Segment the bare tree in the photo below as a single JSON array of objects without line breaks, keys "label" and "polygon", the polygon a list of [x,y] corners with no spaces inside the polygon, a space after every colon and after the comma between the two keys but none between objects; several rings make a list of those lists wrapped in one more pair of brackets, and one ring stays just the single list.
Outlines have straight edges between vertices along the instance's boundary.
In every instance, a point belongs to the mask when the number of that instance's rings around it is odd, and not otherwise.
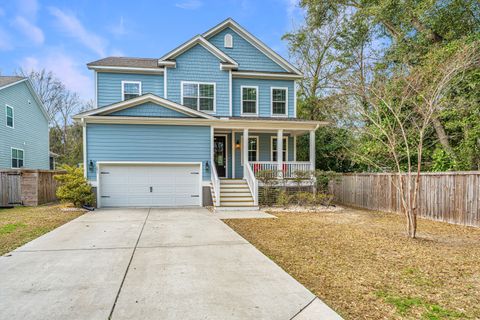
[{"label": "bare tree", "polygon": [[[365,87],[359,80],[350,83],[351,92],[357,101],[354,105],[356,112],[368,121],[368,125],[362,125],[357,128],[384,147],[389,153],[394,164],[394,169],[397,175],[396,187],[400,196],[401,205],[407,221],[406,227],[408,235],[413,238],[416,236],[417,222],[418,200],[425,135],[428,129],[432,128],[433,119],[438,115],[442,105],[442,101],[455,78],[473,67],[478,67],[480,63],[478,41],[470,44],[463,45],[454,53],[437,64],[432,64],[404,74],[401,73],[385,82],[380,78],[374,83]],[[366,153],[363,157],[366,163],[382,168],[382,164]]]}]

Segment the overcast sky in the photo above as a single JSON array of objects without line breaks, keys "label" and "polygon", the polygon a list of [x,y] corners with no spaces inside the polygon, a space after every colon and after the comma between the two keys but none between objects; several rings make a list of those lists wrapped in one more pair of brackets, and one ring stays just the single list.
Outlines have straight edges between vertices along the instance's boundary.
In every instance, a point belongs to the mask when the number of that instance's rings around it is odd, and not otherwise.
[{"label": "overcast sky", "polygon": [[91,99],[93,95],[93,73],[86,68],[86,63],[108,56],[159,57],[192,37],[205,31],[227,18],[231,17],[284,57],[289,58],[286,44],[280,37],[301,22],[302,11],[297,7],[296,0],[185,0],[137,1],[78,0],[70,1],[48,0],[0,0],[0,71],[2,75],[10,75],[20,68],[27,70],[45,68],[52,71],[65,83],[68,88],[79,93],[83,99]]}]

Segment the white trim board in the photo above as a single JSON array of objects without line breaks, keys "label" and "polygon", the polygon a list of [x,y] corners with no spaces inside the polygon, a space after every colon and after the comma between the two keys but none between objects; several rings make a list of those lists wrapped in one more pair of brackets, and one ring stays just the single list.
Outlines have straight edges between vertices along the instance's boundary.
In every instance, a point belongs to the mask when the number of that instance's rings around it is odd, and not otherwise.
[{"label": "white trim board", "polygon": [[[289,160],[289,156],[288,158],[289,153],[288,144],[289,137],[287,136],[283,136],[283,140],[284,140],[283,146],[285,146],[286,158],[283,162],[288,162]],[[275,150],[273,148],[273,141],[278,138],[275,136],[271,136],[270,147],[270,161],[274,161],[273,159],[273,151],[275,151],[277,151],[275,147]],[[279,159],[275,160],[275,161],[279,161],[277,160]],[[277,157],[278,158],[278,154]],[[282,152],[283,154],[283,151]]]},{"label": "white trim board", "polygon": [[88,111],[75,115],[72,119],[80,119],[88,116],[103,115],[139,105],[148,102],[156,103],[160,105],[182,113],[193,115],[201,118],[210,119],[216,119],[216,118],[206,113],[198,111],[191,109],[169,100],[162,98],[150,93],[131,99],[115,103],[111,105]]},{"label": "white trim board", "polygon": [[[288,104],[289,98],[288,91],[288,87],[271,87],[270,90],[270,113],[271,117],[288,117],[289,111],[288,106],[289,108],[289,102]],[[273,111],[273,90],[284,90],[286,91],[285,110],[285,114],[274,114]]]},{"label": "white trim board", "polygon": [[[225,141],[226,159],[226,173],[225,177],[220,177],[219,175],[219,178],[228,178],[229,176],[229,170],[228,166],[229,162],[228,140],[228,134],[224,133],[219,133],[215,134],[214,132],[213,137],[215,138],[216,136],[225,137]],[[213,158],[214,152],[214,144],[213,142],[212,153],[212,165],[214,165],[215,161],[214,163],[215,159]],[[218,169],[217,172],[218,174]]]},{"label": "white trim board", "polygon": [[125,95],[125,91],[124,90],[125,84],[137,84],[139,85],[139,89],[138,96],[141,96],[142,94],[142,83],[141,81],[123,80],[121,82],[121,101],[126,101],[124,95]]},{"label": "white trim board", "polygon": [[[240,88],[240,110],[241,116],[258,116],[259,112],[259,92],[260,94],[259,87],[257,86],[245,85],[241,85]],[[256,112],[254,113],[245,113],[243,110],[243,101],[244,103],[243,96],[243,89],[246,88],[251,88],[256,89],[256,106],[255,108]]]},{"label": "white trim board", "polygon": [[191,48],[198,44],[202,46],[216,57],[227,65],[220,64],[220,68],[230,69],[238,67],[238,63],[233,59],[224,53],[200,35],[197,35],[166,54],[158,60],[158,64],[160,65],[172,63],[171,59],[174,59],[178,56],[187,51]]},{"label": "white trim board", "polygon": [[[180,83],[181,103],[184,107],[184,94],[183,90],[184,84],[193,84],[198,85],[198,92],[197,101],[198,105],[196,110],[205,113],[211,114],[215,114],[216,112],[216,83],[214,82],[209,82],[189,81],[181,81]],[[213,85],[214,89],[213,104],[213,110],[199,110],[200,106],[200,100],[201,96],[200,95],[200,85],[203,85],[201,84],[208,85]],[[192,97],[187,97],[190,98],[194,98]]]}]

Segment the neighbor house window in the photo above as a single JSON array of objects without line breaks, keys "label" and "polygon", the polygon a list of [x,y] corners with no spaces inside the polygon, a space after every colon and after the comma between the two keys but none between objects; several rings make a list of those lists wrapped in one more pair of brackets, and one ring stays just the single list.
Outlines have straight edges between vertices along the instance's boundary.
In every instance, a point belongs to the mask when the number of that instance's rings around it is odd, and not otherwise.
[{"label": "neighbor house window", "polygon": [[6,108],[6,126],[9,127],[13,128],[14,126],[14,112],[13,108],[7,105]]},{"label": "neighbor house window", "polygon": [[258,161],[258,137],[250,137],[248,143],[248,161]]},{"label": "neighbor house window", "polygon": [[287,115],[287,88],[272,88],[271,92],[272,110],[272,115],[279,115],[283,116]]},{"label": "neighbor house window", "polygon": [[215,111],[215,84],[208,83],[182,82],[182,103],[183,105],[193,109],[202,111],[211,112]]},{"label": "neighbor house window", "polygon": [[24,165],[24,151],[20,149],[12,148],[11,151],[11,164],[12,168],[22,168]]},{"label": "neighbor house window", "polygon": [[122,81],[122,100],[126,100],[138,97],[142,94],[141,83],[142,82],[136,81]]},{"label": "neighbor house window", "polygon": [[[272,161],[277,161],[277,139],[276,137],[272,137],[271,150],[271,157]],[[285,136],[283,139],[283,161],[287,161],[288,140]]]},{"label": "neighbor house window", "polygon": [[251,114],[255,115],[257,114],[258,102],[258,87],[250,87],[242,86],[241,89],[241,94],[242,114]]}]

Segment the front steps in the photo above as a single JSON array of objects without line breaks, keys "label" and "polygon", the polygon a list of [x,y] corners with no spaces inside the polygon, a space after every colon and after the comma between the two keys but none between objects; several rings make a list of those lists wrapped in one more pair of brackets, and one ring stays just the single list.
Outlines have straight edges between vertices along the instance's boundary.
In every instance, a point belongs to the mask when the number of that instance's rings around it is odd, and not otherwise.
[{"label": "front steps", "polygon": [[215,208],[215,210],[258,210],[258,206],[254,206],[254,200],[250,191],[250,189],[246,180],[240,179],[220,179],[220,206]]}]

